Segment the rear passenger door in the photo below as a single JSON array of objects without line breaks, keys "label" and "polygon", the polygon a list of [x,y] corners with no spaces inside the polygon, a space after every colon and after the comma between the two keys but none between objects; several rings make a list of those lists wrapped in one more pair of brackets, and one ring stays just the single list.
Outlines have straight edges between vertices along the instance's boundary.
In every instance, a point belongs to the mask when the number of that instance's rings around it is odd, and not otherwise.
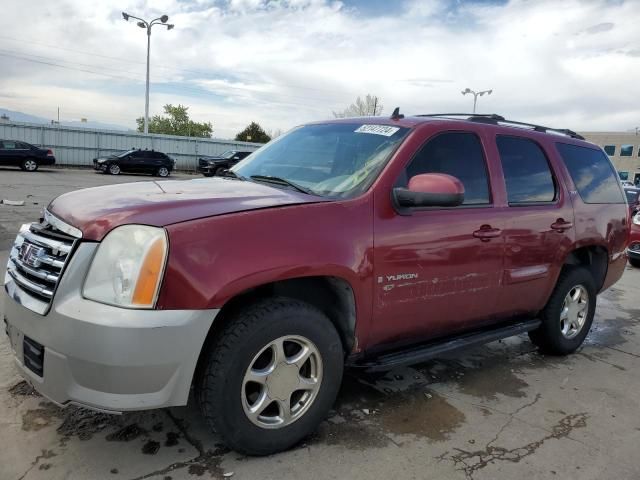
[{"label": "rear passenger door", "polygon": [[[375,291],[373,343],[412,342],[465,330],[489,322],[495,309],[499,294],[503,257],[502,221],[494,206],[487,160],[480,137],[471,131],[442,132],[428,139],[409,162],[395,185],[404,187],[413,176],[426,173],[444,173],[452,175],[461,180],[465,188],[465,201],[459,207],[414,209],[408,215],[395,212],[391,218],[374,218],[374,255]],[[375,200],[385,203],[388,199]]]},{"label": "rear passenger door", "polygon": [[496,145],[504,176],[508,208],[503,233],[506,244],[503,284],[497,314],[508,316],[535,312],[543,307],[554,286],[563,259],[573,244],[574,234],[574,215],[570,196],[558,168],[554,168],[550,155],[540,144],[530,138],[508,135],[496,135]]}]

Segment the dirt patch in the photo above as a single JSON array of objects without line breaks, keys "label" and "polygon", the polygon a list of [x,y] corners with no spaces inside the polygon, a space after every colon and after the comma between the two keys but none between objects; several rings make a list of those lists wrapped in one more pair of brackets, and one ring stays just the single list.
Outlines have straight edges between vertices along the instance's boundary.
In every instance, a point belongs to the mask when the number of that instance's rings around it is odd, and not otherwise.
[{"label": "dirt patch", "polygon": [[165,445],[167,447],[171,447],[177,445],[178,445],[180,436],[178,433],[174,432],[167,432],[166,436]]},{"label": "dirt patch", "polygon": [[20,396],[30,396],[39,397],[40,395],[27,381],[23,380],[9,388],[8,390],[11,395],[15,397]]},{"label": "dirt patch", "polygon": [[146,433],[147,432],[136,424],[130,424],[117,431],[107,435],[106,438],[107,441],[128,442],[133,440]]},{"label": "dirt patch", "polygon": [[67,407],[64,412],[63,423],[57,428],[57,432],[63,437],[63,443],[71,437],[75,436],[84,441],[92,439],[93,435],[104,430],[105,428],[118,425],[121,420],[119,416],[101,413],[85,409],[74,407]]},{"label": "dirt patch", "polygon": [[154,455],[159,451],[160,447],[160,443],[156,441],[150,440],[143,445],[142,450],[141,450],[143,454],[150,455]]},{"label": "dirt patch", "polygon": [[40,408],[27,410],[22,416],[22,430],[27,431],[38,431],[53,424],[53,423],[58,421],[62,416],[62,410],[55,405],[47,402],[40,402]]}]

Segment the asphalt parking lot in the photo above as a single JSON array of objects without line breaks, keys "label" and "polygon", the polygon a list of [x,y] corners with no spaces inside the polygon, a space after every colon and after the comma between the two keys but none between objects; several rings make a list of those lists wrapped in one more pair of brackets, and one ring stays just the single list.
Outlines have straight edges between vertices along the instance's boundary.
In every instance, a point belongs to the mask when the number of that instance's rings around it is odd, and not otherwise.
[{"label": "asphalt parking lot", "polygon": [[[184,407],[112,416],[71,407],[60,409],[35,393],[17,374],[5,335],[1,335],[0,349],[0,479],[189,479],[200,478],[267,479],[428,479],[433,478],[462,479],[639,479],[638,443],[640,431],[640,271],[627,266],[623,279],[599,298],[594,326],[580,352],[565,358],[540,355],[524,335],[379,376],[346,375],[335,410],[316,433],[291,451],[264,458],[249,458],[227,450],[204,426],[193,402]],[[25,200],[25,206],[0,205],[0,260],[3,270],[8,250],[20,224],[36,220],[42,208],[54,197],[69,190],[117,182],[151,180],[144,176],[106,176],[89,171],[53,169],[30,173],[0,168],[0,199]],[[198,178],[187,175],[172,175],[176,178]]]}]

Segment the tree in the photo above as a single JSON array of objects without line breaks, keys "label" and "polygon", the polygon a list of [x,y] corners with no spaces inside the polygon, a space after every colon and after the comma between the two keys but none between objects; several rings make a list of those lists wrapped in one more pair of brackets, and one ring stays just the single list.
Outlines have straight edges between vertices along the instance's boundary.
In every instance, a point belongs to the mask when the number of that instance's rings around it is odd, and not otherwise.
[{"label": "tree", "polygon": [[[168,104],[163,107],[165,116],[155,115],[149,120],[149,133],[198,137],[210,138],[213,132],[213,125],[209,122],[195,122],[189,118],[188,111],[188,107],[181,105],[176,105]],[[139,133],[144,131],[144,117],[136,118]]]},{"label": "tree", "polygon": [[251,122],[247,127],[236,135],[235,140],[238,141],[247,141],[259,143],[265,143],[270,142],[271,138],[257,122]]},{"label": "tree", "polygon": [[381,115],[383,107],[378,96],[367,94],[363,100],[359,95],[356,100],[356,101],[342,112],[333,112],[334,117],[339,118],[344,118],[362,116],[377,116]]}]

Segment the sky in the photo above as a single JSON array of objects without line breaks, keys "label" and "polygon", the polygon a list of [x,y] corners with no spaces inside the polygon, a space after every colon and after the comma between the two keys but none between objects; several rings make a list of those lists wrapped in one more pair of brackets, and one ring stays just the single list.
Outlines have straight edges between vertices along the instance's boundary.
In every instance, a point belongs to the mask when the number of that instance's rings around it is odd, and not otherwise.
[{"label": "sky", "polygon": [[135,118],[144,114],[146,32],[121,16],[122,11],[150,20],[167,13],[172,31],[157,25],[152,29],[150,115],[161,113],[164,103],[187,105],[194,121],[212,121],[215,138],[231,138],[253,120],[269,131],[285,131],[304,122],[333,118],[333,112],[343,110],[359,96],[376,95],[384,107],[383,114],[390,114],[397,105],[404,114],[472,111],[473,98],[460,92],[466,88],[493,92],[478,99],[478,113],[497,113],[511,119],[582,131],[628,131],[640,125],[640,0],[543,0],[477,1],[447,0],[120,0],[3,0],[0,18],[0,107],[55,119],[58,106],[62,120],[86,119],[135,128]]}]

